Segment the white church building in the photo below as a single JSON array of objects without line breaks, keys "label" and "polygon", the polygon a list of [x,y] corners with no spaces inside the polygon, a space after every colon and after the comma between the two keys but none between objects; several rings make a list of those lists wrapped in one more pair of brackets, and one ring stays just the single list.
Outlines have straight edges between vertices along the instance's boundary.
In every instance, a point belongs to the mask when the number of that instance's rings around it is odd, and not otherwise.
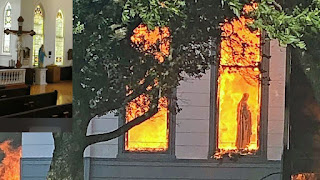
[{"label": "white church building", "polygon": [[[127,135],[105,142],[92,145],[87,148],[84,153],[85,167],[85,180],[117,179],[135,180],[148,179],[189,180],[202,179],[217,179],[258,180],[271,174],[268,179],[281,180],[282,156],[286,142],[285,103],[286,59],[286,49],[279,46],[277,41],[272,41],[266,44],[264,51],[271,56],[271,60],[265,60],[266,65],[270,79],[269,85],[265,85],[261,99],[261,119],[259,125],[260,134],[257,138],[259,143],[256,153],[244,155],[235,162],[226,157],[221,161],[213,158],[217,148],[217,135],[215,98],[216,74],[216,67],[212,67],[201,79],[186,78],[177,89],[177,96],[182,111],[176,115],[168,115],[167,138],[167,147],[157,149],[145,148],[141,151],[137,148],[130,149]],[[23,155],[21,160],[22,164],[21,180],[44,180],[48,171],[54,147],[54,143],[51,133],[22,133],[22,140]],[[109,113],[102,117],[93,119],[89,125],[88,134],[108,132],[117,129],[124,121]],[[142,133],[142,138],[157,133],[151,131]]]}]

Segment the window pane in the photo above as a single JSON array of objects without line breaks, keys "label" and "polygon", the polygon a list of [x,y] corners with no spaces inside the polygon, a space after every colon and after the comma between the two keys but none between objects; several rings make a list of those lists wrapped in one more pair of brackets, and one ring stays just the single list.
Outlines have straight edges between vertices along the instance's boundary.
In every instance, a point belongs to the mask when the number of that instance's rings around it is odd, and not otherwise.
[{"label": "window pane", "polygon": [[[4,29],[11,29],[11,25],[12,21],[11,16],[11,7],[10,3],[7,3],[6,8],[5,6],[4,19]],[[11,37],[10,33],[9,35],[4,34],[3,47],[2,51],[4,52],[2,53],[10,53],[10,47]]]},{"label": "window pane", "polygon": [[34,30],[36,33],[37,34],[33,36],[33,65],[37,66],[38,64],[38,53],[40,48],[43,43],[44,39],[43,30],[43,13],[41,7],[38,5],[35,10],[34,19]]},{"label": "window pane", "polygon": [[55,47],[55,64],[58,65],[63,65],[64,46],[64,26],[63,15],[61,11],[59,9],[59,11],[56,18],[56,30]]},{"label": "window pane", "polygon": [[[168,112],[169,114],[168,105],[168,98],[161,98],[159,101],[159,112],[149,119],[138,125],[133,128],[126,133],[125,146],[125,150],[129,151],[140,152],[163,152],[168,150],[169,142],[169,121]],[[133,30],[133,34],[131,38],[132,45],[138,50],[145,53],[154,55],[155,59],[162,63],[165,57],[169,55],[169,39],[170,35],[168,27],[162,27],[160,32],[160,27],[157,27],[153,30],[148,30],[146,25],[141,24]],[[148,111],[149,106],[147,105],[150,103],[148,99],[145,95],[142,95],[130,102],[130,103],[126,108],[126,123],[144,114],[144,112]]]},{"label": "window pane", "polygon": [[217,149],[216,156],[218,157],[224,154],[233,152],[240,153],[254,153],[259,147],[259,137],[260,107],[261,103],[260,98],[261,89],[259,63],[261,62],[260,37],[260,32],[258,31],[252,33],[246,26],[247,22],[252,21],[241,16],[239,19],[235,19],[230,21],[226,21],[222,27],[222,40],[221,44],[219,73],[218,84],[218,92],[217,103],[219,109],[218,112],[218,122],[217,126],[218,132]]}]

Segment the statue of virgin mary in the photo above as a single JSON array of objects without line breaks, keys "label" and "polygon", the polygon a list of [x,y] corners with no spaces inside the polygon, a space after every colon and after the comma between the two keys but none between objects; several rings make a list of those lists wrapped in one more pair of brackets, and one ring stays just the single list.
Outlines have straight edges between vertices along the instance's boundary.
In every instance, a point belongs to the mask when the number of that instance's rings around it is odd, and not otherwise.
[{"label": "statue of virgin mary", "polygon": [[244,93],[243,96],[238,105],[237,112],[237,134],[236,145],[237,149],[247,149],[250,143],[250,139],[252,132],[251,124],[252,126],[251,117],[251,113],[249,109],[249,107],[247,103],[249,96],[249,94],[248,93]]},{"label": "statue of virgin mary", "polygon": [[44,49],[44,45],[41,45],[40,49],[39,50],[38,56],[39,60],[38,64],[39,68],[43,68],[44,61],[44,57],[47,57]]}]

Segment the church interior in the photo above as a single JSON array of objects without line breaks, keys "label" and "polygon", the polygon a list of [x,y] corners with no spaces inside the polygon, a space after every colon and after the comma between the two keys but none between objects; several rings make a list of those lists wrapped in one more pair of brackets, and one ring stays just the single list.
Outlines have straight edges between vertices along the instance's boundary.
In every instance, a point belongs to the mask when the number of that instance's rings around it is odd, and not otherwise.
[{"label": "church interior", "polygon": [[[50,1],[46,0],[1,0],[0,8],[3,12],[0,13],[0,29],[3,30],[0,36],[0,107],[4,110],[0,112],[0,118],[72,118],[72,50],[73,46],[72,35],[72,0],[63,1],[61,0]],[[28,131],[27,128],[22,131]]]}]

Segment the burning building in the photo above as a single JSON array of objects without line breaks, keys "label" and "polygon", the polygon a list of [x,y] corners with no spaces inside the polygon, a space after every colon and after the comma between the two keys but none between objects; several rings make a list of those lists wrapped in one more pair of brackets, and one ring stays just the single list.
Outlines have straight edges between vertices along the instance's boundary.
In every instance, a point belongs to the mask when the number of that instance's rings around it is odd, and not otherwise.
[{"label": "burning building", "polygon": [[[177,89],[176,95],[182,111],[175,115],[168,110],[170,99],[163,97],[159,102],[159,112],[146,121],[133,128],[119,138],[110,141],[89,146],[84,153],[85,165],[85,179],[248,179],[252,180],[267,179],[279,179],[283,178],[284,150],[288,148],[289,136],[289,125],[286,106],[286,93],[285,88],[288,81],[287,72],[287,61],[290,56],[286,48],[280,47],[276,40],[266,41],[262,31],[250,32],[245,23],[253,21],[240,16],[240,18],[227,20],[221,25],[222,31],[221,38],[219,63],[212,66],[210,70],[200,79],[186,78]],[[33,134],[23,134],[24,144],[23,143],[22,174],[22,179],[45,179],[50,163],[54,144],[51,133]],[[169,54],[170,32],[167,28],[156,28],[151,31],[144,25],[140,25],[135,29],[131,39],[133,46],[142,52],[153,55],[161,64]],[[120,117],[110,113],[102,117],[93,119],[89,126],[88,134],[94,134],[112,131],[147,111],[149,102],[146,96],[142,95],[126,106],[126,113]],[[292,178],[301,178],[305,175],[297,175]]]}]

